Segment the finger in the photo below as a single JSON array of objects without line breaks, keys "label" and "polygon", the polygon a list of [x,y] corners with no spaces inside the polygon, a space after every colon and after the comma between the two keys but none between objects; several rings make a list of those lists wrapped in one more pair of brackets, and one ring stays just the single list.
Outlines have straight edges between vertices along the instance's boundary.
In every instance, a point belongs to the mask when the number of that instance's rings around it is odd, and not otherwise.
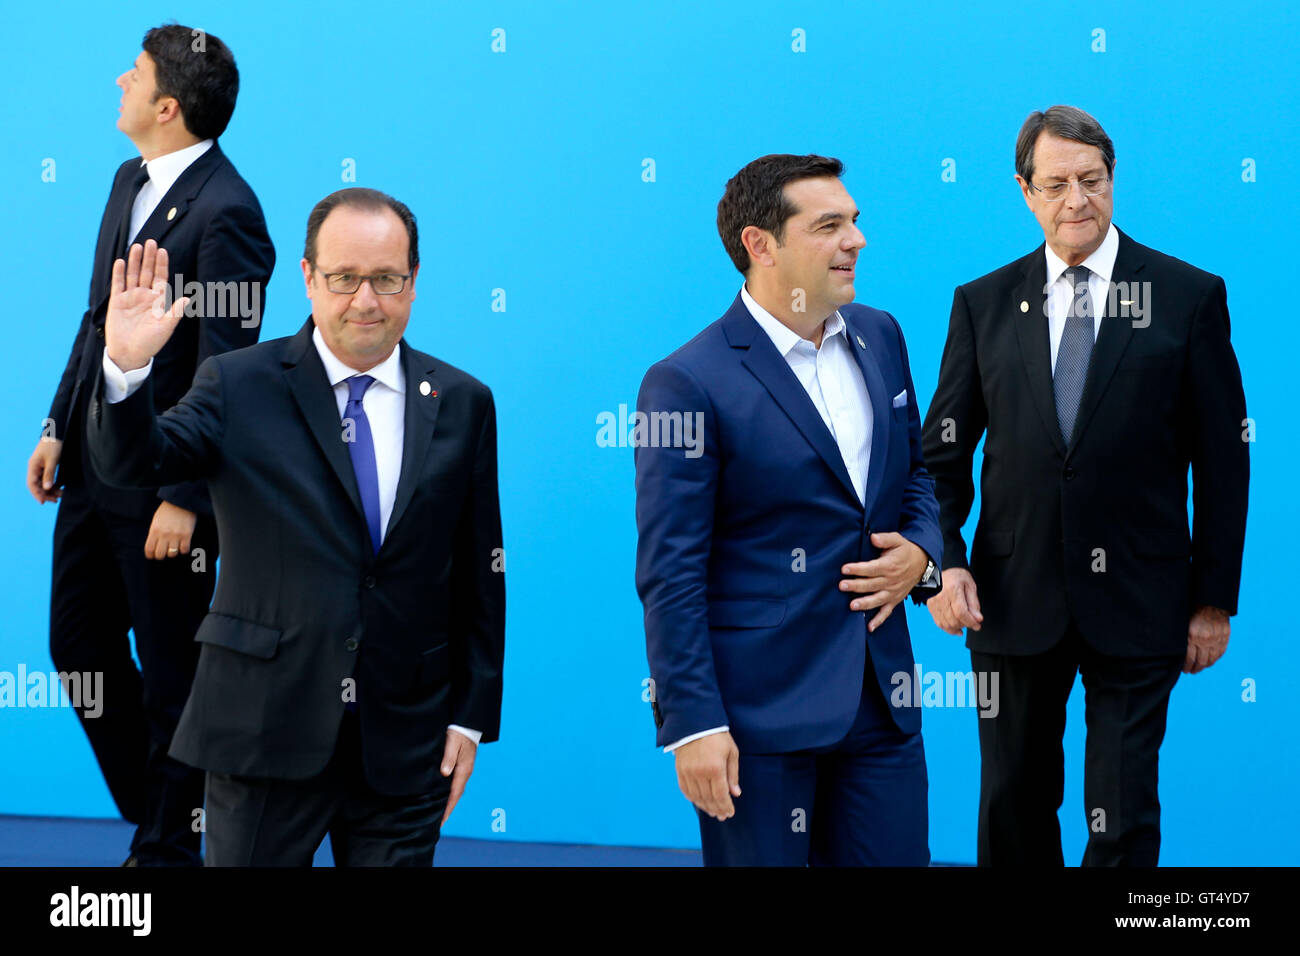
[{"label": "finger", "polygon": [[959,587],[954,591],[953,602],[953,609],[956,622],[961,626],[968,627],[978,630],[983,616],[977,617],[967,603],[966,589]]},{"label": "finger", "polygon": [[737,797],[741,796],[741,789],[739,785],[738,771],[739,755],[738,748],[733,746],[730,750],[727,757],[727,773],[728,789],[732,796]]},{"label": "finger", "polygon": [[55,473],[56,463],[50,457],[46,457],[41,462],[41,484],[44,489],[48,489],[52,487]]},{"label": "finger", "polygon": [[870,574],[873,561],[855,562],[845,564],[841,568],[841,573],[847,577],[856,577],[865,576]]},{"label": "finger", "polygon": [[1195,645],[1189,640],[1182,670],[1185,673],[1192,673],[1192,668],[1195,662]]},{"label": "finger", "polygon": [[873,632],[890,617],[894,608],[898,605],[895,602],[885,606],[877,613],[868,626],[869,632]]},{"label": "finger", "polygon": [[144,548],[144,554],[147,559],[154,559],[155,553],[158,543],[158,532],[151,526],[148,533]]},{"label": "finger", "polygon": [[441,821],[445,823],[451,814],[465,790],[472,770],[472,761],[461,759],[456,766],[446,808]]},{"label": "finger", "polygon": [[130,248],[127,260],[125,290],[131,290],[137,288],[139,284],[139,279],[143,254],[143,248],[138,244],[133,244]]},{"label": "finger", "polygon": [[710,795],[720,818],[727,819],[734,815],[734,807],[728,787],[725,765],[716,769],[710,778],[709,785]]},{"label": "finger", "polygon": [[887,550],[895,548],[901,545],[905,540],[898,532],[889,532],[885,533],[873,533],[871,536],[871,541],[878,549]]},{"label": "finger", "polygon": [[152,290],[154,282],[155,267],[157,252],[157,243],[152,239],[148,239],[144,245],[139,278],[139,287]]},{"label": "finger", "polygon": [[114,261],[110,285],[110,294],[123,292],[125,288],[125,282],[126,264],[123,259],[119,258]]},{"label": "finger", "polygon": [[167,285],[169,279],[169,257],[165,248],[158,245],[154,262],[152,276],[154,282],[160,282]]},{"label": "finger", "polygon": [[181,552],[183,537],[179,534],[173,533],[166,536],[165,547],[166,545],[166,558],[172,558],[178,557]]},{"label": "finger", "polygon": [[864,597],[853,600],[850,604],[850,611],[868,611],[888,603],[892,603],[897,600],[893,595],[892,591],[881,590]]},{"label": "finger", "polygon": [[883,577],[865,577],[841,580],[840,585],[841,590],[867,594],[889,588],[895,584],[893,580]]},{"label": "finger", "polygon": [[963,582],[961,589],[964,595],[967,607],[977,620],[982,622],[982,614],[980,604],[978,599],[976,586],[972,582]]},{"label": "finger", "polygon": [[174,302],[167,314],[168,318],[172,321],[173,325],[181,319],[184,315],[185,309],[190,301],[189,297],[183,297]]},{"label": "finger", "polygon": [[179,536],[178,545],[180,553],[188,555],[190,551],[192,536],[192,532],[184,532]]}]

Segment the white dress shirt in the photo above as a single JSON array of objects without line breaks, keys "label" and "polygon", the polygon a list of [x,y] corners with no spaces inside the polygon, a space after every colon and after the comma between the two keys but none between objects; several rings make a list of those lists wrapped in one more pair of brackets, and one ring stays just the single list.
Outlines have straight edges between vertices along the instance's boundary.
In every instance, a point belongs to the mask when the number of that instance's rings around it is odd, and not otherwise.
[{"label": "white dress shirt", "polygon": [[[400,348],[395,348],[384,361],[362,373],[346,365],[327,346],[318,328],[313,328],[312,339],[332,388],[341,423],[349,394],[348,379],[359,374],[366,374],[375,378],[362,397],[362,405],[371,429],[375,453],[380,509],[380,526],[385,537],[392,512],[402,464],[405,410],[405,377],[400,358]],[[105,402],[113,404],[129,396],[146,378],[152,366],[152,359],[144,368],[124,373],[112,361],[105,350],[103,361]],[[448,727],[467,737],[477,745],[483,733],[453,724]]]},{"label": "white dress shirt", "polygon": [[133,242],[140,229],[181,174],[196,160],[211,148],[214,140],[206,139],[200,142],[142,163],[147,169],[149,178],[143,185],[133,201],[129,229],[129,242]]},{"label": "white dress shirt", "polygon": [[[871,444],[874,426],[873,405],[860,367],[854,357],[845,322],[838,311],[825,320],[820,348],[800,336],[758,304],[742,284],[740,295],[749,312],[766,333],[798,379],[836,442],[860,502],[864,502],[870,463]],[[729,726],[721,726],[690,735],[665,747],[663,752],[668,753],[693,740],[729,730]]]},{"label": "white dress shirt", "polygon": [[[1074,291],[1064,274],[1069,267],[1052,249],[1050,245],[1046,245],[1046,274],[1048,293],[1048,314],[1051,366],[1054,371],[1060,343],[1069,309],[1074,298]],[[1112,222],[1101,244],[1081,265],[1090,270],[1088,285],[1094,323],[1094,342],[1100,329],[1118,248],[1118,233]]]}]

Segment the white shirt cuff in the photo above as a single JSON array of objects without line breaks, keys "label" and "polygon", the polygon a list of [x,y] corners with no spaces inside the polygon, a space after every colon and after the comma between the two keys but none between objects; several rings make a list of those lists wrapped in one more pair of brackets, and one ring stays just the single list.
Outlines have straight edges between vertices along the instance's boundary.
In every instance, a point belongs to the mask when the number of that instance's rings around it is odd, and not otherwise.
[{"label": "white shirt cuff", "polygon": [[454,724],[450,724],[447,730],[453,730],[466,737],[472,741],[476,746],[480,743],[482,735],[482,731],[473,730]]},{"label": "white shirt cuff", "polygon": [[706,736],[718,733],[729,731],[729,725],[722,726],[699,732],[680,739],[664,748],[664,753],[670,753],[681,746],[685,744]]},{"label": "white shirt cuff", "polygon": [[105,350],[103,357],[104,401],[109,404],[115,404],[124,400],[136,391],[151,371],[153,358],[142,368],[124,372],[111,360]]}]

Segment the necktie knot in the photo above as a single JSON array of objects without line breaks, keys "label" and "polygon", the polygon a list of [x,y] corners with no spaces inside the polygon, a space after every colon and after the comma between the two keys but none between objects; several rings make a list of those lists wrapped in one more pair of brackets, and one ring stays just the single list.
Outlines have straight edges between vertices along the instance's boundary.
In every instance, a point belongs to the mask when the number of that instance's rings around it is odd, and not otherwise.
[{"label": "necktie knot", "polygon": [[374,377],[367,375],[356,375],[351,377],[347,380],[349,388],[349,402],[360,402],[365,393],[370,385],[375,381]]}]

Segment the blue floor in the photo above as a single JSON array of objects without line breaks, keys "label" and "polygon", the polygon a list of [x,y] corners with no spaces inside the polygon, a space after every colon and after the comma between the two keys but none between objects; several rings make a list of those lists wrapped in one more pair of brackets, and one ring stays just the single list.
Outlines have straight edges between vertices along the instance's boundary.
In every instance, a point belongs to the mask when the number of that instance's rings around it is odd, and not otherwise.
[{"label": "blue floor", "polygon": [[[120,820],[0,816],[0,866],[119,866],[126,857],[133,826]],[[438,843],[435,862],[440,866],[491,867],[495,866],[634,867],[700,867],[700,851],[491,841],[444,837]],[[315,866],[332,866],[328,837],[316,855]]]}]

